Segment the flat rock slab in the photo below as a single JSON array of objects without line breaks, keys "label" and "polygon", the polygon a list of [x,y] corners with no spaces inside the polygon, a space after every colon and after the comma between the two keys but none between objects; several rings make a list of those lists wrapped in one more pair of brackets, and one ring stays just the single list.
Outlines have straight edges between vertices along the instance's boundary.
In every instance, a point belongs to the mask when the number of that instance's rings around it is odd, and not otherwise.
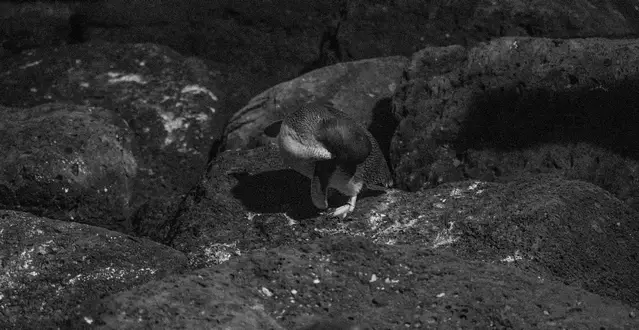
[{"label": "flat rock slab", "polygon": [[558,328],[631,328],[639,326],[636,309],[578,288],[542,279],[506,266],[483,262],[468,261],[421,246],[388,246],[372,244],[367,238],[341,237],[319,239],[293,247],[282,247],[249,253],[219,266],[200,270],[190,275],[174,276],[107,297],[87,308],[77,324],[90,320],[101,329],[132,329],[152,327],[167,329],[185,328],[202,329],[299,329],[310,324],[313,317],[348,320],[352,323],[377,329],[418,327],[435,328],[488,328],[492,327],[553,329]]},{"label": "flat rock slab", "polygon": [[27,213],[2,210],[0,214],[0,316],[0,329],[35,329],[67,327],[85,301],[100,298],[107,294],[129,289],[134,286],[164,277],[168,274],[181,272],[185,269],[186,259],[182,253],[157,243],[92,226],[37,217]]}]

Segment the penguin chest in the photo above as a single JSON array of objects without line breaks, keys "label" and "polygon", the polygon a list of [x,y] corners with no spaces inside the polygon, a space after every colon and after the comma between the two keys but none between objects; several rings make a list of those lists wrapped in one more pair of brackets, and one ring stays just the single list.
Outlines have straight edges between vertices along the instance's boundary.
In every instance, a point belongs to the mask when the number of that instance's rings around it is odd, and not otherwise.
[{"label": "penguin chest", "polygon": [[[278,143],[281,157],[284,164],[312,180],[315,170],[315,162],[319,160],[325,160],[332,159],[333,155],[320,143],[313,137],[307,134],[299,133],[283,122],[278,137]],[[332,173],[329,182],[329,186],[348,196],[353,196],[357,195],[364,185],[359,175],[350,174],[339,167]]]},{"label": "penguin chest", "polygon": [[329,186],[337,190],[341,193],[347,196],[354,196],[358,195],[362,188],[364,183],[360,176],[356,174],[354,175],[347,172],[338,167],[331,177],[329,182]]}]

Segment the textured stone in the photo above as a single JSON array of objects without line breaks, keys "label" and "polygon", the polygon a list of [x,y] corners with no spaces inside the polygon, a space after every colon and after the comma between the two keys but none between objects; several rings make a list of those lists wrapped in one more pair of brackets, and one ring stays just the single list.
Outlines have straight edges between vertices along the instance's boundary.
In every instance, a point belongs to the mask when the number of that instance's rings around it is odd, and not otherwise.
[{"label": "textured stone", "polygon": [[132,237],[100,228],[80,224],[37,217],[27,213],[11,211],[0,211],[0,309],[2,313],[0,329],[39,329],[68,328],[69,322],[75,318],[85,301],[94,299],[160,278],[172,273],[179,273],[185,269],[186,261],[183,254],[154,242],[145,239]]},{"label": "textured stone", "polygon": [[494,327],[515,328],[637,328],[639,321],[630,316],[636,309],[577,288],[549,280],[544,280],[507,266],[475,261],[466,261],[447,254],[441,254],[423,246],[390,246],[376,245],[361,237],[331,237],[300,244],[295,247],[280,247],[263,251],[254,251],[216,267],[204,269],[185,276],[174,276],[105,298],[89,308],[81,315],[106,329],[127,329],[153,327],[171,328],[258,329],[298,329],[309,325],[309,316],[343,319],[376,329],[415,327],[454,328]]},{"label": "textured stone", "polygon": [[133,135],[124,121],[110,111],[100,108],[54,103],[25,109],[0,107],[0,208],[22,210],[57,219],[75,221],[122,230],[122,222],[128,215],[135,177],[138,171],[138,163],[133,154],[131,146]]},{"label": "textured stone", "polygon": [[634,106],[637,96],[636,76],[639,72],[639,44],[638,40],[510,38],[500,38],[470,49],[459,46],[426,48],[415,54],[394,99],[395,113],[400,122],[391,147],[391,157],[399,186],[410,190],[465,178],[488,180],[507,180],[527,173],[558,172],[570,178],[584,179],[600,185],[632,205],[638,206],[639,186],[637,175],[639,150],[636,146],[639,116]]}]

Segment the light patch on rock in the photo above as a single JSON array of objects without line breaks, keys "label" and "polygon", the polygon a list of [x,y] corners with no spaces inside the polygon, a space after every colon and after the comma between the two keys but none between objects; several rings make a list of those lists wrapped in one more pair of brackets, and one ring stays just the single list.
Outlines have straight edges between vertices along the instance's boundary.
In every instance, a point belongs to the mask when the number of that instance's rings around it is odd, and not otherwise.
[{"label": "light patch on rock", "polygon": [[[40,275],[39,274],[33,264],[34,258],[36,255],[43,255],[49,253],[50,250],[57,251],[56,247],[50,247],[55,244],[53,240],[49,240],[39,245],[32,247],[21,252],[18,258],[10,261],[6,262],[4,266],[5,270],[0,276],[0,288],[5,289],[17,289],[23,287],[21,280],[27,275],[32,277]],[[42,235],[44,232],[34,225],[32,229],[25,232],[26,236],[30,238],[36,236]]]},{"label": "light patch on rock", "polygon": [[185,122],[186,118],[182,117],[176,117],[173,112],[165,112],[160,114],[161,118],[163,119],[164,125],[165,130],[167,131],[167,135],[164,142],[165,146],[167,146],[174,142],[176,138],[174,131],[181,129],[187,129],[190,124]]},{"label": "light patch on rock", "polygon": [[464,193],[476,190],[476,194],[479,194],[483,192],[483,190],[479,189],[482,182],[480,181],[474,181],[467,187],[465,189],[461,188],[453,188],[451,191],[449,195],[454,198],[462,198]]},{"label": "light patch on rock", "polygon": [[199,85],[197,85],[191,84],[193,85],[188,85],[184,87],[181,91],[181,93],[200,94],[204,94],[209,96],[212,100],[217,101],[218,99],[211,91],[204,87]]},{"label": "light patch on rock", "polygon": [[112,84],[132,82],[140,84],[145,84],[147,83],[143,78],[141,75],[135,74],[127,74],[116,72],[108,72],[107,74],[109,77],[108,83]]},{"label": "light patch on rock", "polygon": [[432,246],[433,249],[438,248],[442,246],[449,245],[455,242],[459,239],[459,237],[455,237],[452,233],[452,231],[454,227],[454,222],[449,222],[449,228],[445,229],[437,234],[433,241]]},{"label": "light patch on rock", "polygon": [[[206,113],[188,114],[184,116],[176,116],[172,111],[167,111],[163,112],[158,112],[163,121],[164,128],[168,134],[165,138],[164,145],[166,147],[179,140],[181,141],[185,138],[183,134],[179,139],[176,133],[182,130],[187,130],[191,124],[188,120],[193,119],[201,123],[207,122],[210,118]],[[188,145],[183,145],[178,151],[185,152],[189,151]]]},{"label": "light patch on rock", "polygon": [[241,251],[237,247],[237,241],[232,243],[216,243],[206,247],[203,250],[203,255],[205,259],[205,263],[208,265],[217,265],[221,264],[230,260],[232,256],[241,256]]},{"label": "light patch on rock", "polygon": [[289,216],[285,213],[283,214],[286,219],[287,219],[287,223],[289,226],[293,226],[298,224],[298,222]]},{"label": "light patch on rock", "polygon": [[452,197],[456,197],[458,198],[462,196],[462,190],[458,188],[454,188],[450,193],[451,198]]},{"label": "light patch on rock", "polygon": [[523,259],[523,257],[520,252],[519,250],[516,250],[513,256],[508,256],[500,261],[510,263]]},{"label": "light patch on rock", "polygon": [[[385,229],[378,233],[373,236],[374,242],[379,243],[383,242],[377,237],[382,235],[385,239],[390,236],[393,236],[406,230],[410,229],[423,222],[422,218],[425,218],[425,215],[420,215],[416,218],[414,218],[407,221],[401,221],[403,222],[396,221]],[[396,240],[386,240],[385,243],[387,245],[394,245],[396,242]]]},{"label": "light patch on rock", "polygon": [[149,268],[131,269],[111,267],[103,267],[105,268],[98,269],[88,274],[79,274],[67,280],[67,284],[74,285],[86,282],[105,281],[112,281],[123,282],[130,278],[138,279],[141,276],[154,275],[157,271],[157,269]]},{"label": "light patch on rock", "polygon": [[39,60],[37,61],[31,62],[26,64],[22,66],[20,66],[20,69],[24,69],[34,66],[39,65],[42,61],[43,60]]},{"label": "light patch on rock", "polygon": [[314,228],[314,231],[318,232],[322,234],[331,235],[346,234],[354,237],[359,236],[364,236],[364,234],[359,232],[352,232],[349,228],[345,223],[339,223],[337,224],[338,228],[331,229],[325,228]]},{"label": "light patch on rock", "polygon": [[384,218],[388,216],[385,213],[389,210],[390,206],[396,204],[397,200],[398,190],[393,189],[388,191],[387,191],[382,200],[372,209],[368,213],[368,214],[364,217],[368,219],[368,222],[372,230],[376,230],[382,223]]},{"label": "light patch on rock", "polygon": [[260,293],[267,297],[272,297],[273,295],[273,294],[268,288],[264,287],[263,287],[259,290],[260,292]]},{"label": "light patch on rock", "polygon": [[253,221],[254,217],[260,215],[259,213],[249,212],[247,212],[247,220],[249,221]]},{"label": "light patch on rock", "polygon": [[388,85],[388,88],[391,94],[395,92],[397,85],[397,84],[393,82]]}]

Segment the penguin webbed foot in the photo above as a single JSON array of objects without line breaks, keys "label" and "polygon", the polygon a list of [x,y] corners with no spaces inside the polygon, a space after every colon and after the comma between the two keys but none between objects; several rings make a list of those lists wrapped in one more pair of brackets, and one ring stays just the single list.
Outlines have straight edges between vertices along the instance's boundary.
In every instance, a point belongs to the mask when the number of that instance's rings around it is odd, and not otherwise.
[{"label": "penguin webbed foot", "polygon": [[344,220],[354,209],[356,204],[357,196],[352,196],[347,203],[343,205],[336,208],[330,208],[323,212],[320,213],[323,215],[339,218],[340,220]]}]

